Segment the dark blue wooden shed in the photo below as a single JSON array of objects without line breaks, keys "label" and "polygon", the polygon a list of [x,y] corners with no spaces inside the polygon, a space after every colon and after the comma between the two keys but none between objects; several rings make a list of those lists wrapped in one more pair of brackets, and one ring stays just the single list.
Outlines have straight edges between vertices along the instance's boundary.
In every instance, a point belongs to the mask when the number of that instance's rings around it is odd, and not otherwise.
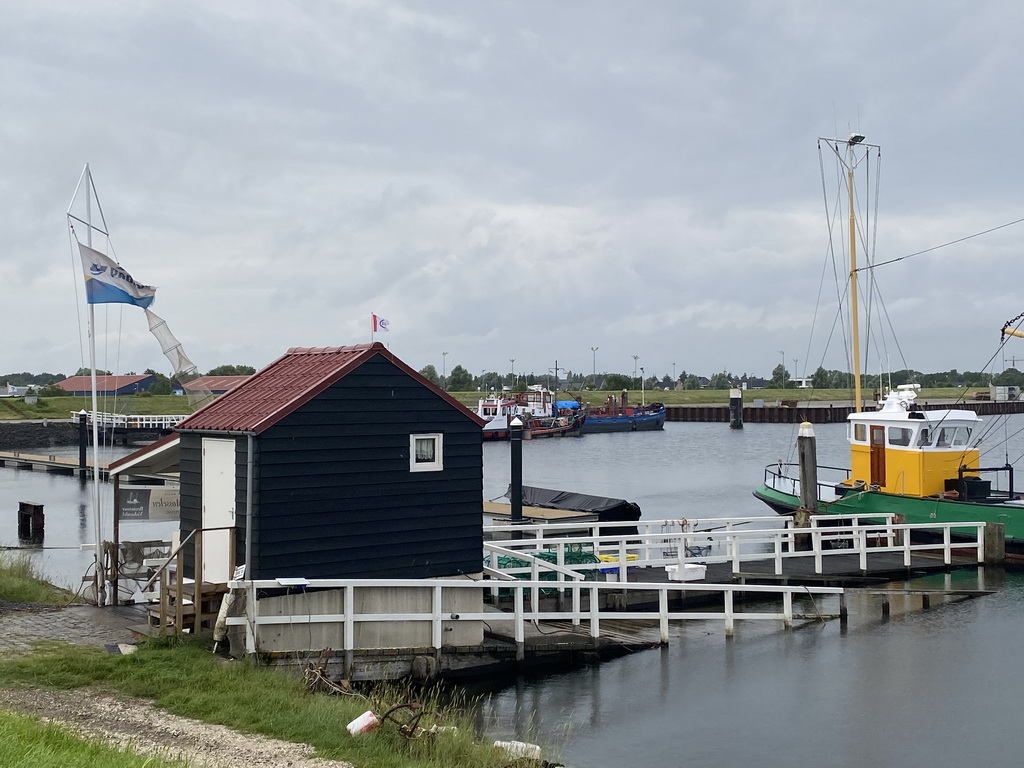
[{"label": "dark blue wooden shed", "polygon": [[[295,348],[180,424],[181,538],[197,528],[207,529],[203,544],[203,582],[225,582],[236,565],[247,564],[247,578],[429,578],[478,573],[482,570],[482,420],[396,357],[380,343],[344,347]],[[191,553],[186,558],[186,574],[195,576]]]}]

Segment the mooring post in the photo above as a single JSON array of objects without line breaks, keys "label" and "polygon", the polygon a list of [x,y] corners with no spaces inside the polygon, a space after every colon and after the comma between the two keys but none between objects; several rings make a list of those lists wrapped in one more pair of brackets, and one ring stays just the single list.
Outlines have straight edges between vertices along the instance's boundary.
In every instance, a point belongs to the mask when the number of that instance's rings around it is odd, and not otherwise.
[{"label": "mooring post", "polygon": [[743,429],[743,403],[742,390],[739,388],[731,388],[729,404],[730,424],[730,429]]},{"label": "mooring post", "polygon": [[[816,514],[818,506],[817,485],[816,440],[812,424],[805,421],[800,424],[797,441],[800,487],[800,507],[794,514],[794,523],[796,528],[810,528],[810,516]],[[796,536],[796,550],[807,551],[811,549],[810,535],[805,534]]]},{"label": "mooring post", "polygon": [[984,562],[987,564],[997,564],[1002,562],[1005,558],[1005,525],[1001,523],[986,523],[984,531]]},{"label": "mooring post", "polygon": [[79,464],[78,473],[81,478],[87,478],[87,449],[88,441],[87,418],[87,412],[83,409],[78,413],[79,435]]},{"label": "mooring post", "polygon": [[45,517],[43,504],[34,502],[20,501],[18,515],[18,535],[19,539],[36,543],[41,543],[44,536]]},{"label": "mooring post", "polygon": [[[510,494],[511,516],[512,525],[521,525],[523,521],[522,502],[522,455],[523,423],[520,417],[516,414],[509,423],[510,431],[511,454]],[[521,531],[515,531],[511,537],[519,540],[522,536]]]}]

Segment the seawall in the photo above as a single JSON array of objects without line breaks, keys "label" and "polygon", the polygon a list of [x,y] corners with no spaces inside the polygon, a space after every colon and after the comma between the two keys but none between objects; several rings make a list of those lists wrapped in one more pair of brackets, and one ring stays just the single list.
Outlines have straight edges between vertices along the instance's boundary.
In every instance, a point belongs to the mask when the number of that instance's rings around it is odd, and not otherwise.
[{"label": "seawall", "polygon": [[20,422],[8,422],[0,421],[0,450],[8,451],[78,445],[78,425],[64,421]]},{"label": "seawall", "polygon": [[[743,423],[800,423],[806,421],[812,423],[845,423],[848,415],[855,411],[851,402],[836,403],[788,401],[778,405],[753,406],[747,405],[743,408]],[[726,422],[730,421],[728,404],[666,405],[666,420],[676,422]],[[1024,413],[1024,401],[1001,402],[985,401],[971,401],[963,402],[943,401],[939,402],[922,402],[917,404],[924,410],[930,410],[950,408],[976,411],[980,416],[1020,413]],[[865,410],[875,410],[873,406]]]}]

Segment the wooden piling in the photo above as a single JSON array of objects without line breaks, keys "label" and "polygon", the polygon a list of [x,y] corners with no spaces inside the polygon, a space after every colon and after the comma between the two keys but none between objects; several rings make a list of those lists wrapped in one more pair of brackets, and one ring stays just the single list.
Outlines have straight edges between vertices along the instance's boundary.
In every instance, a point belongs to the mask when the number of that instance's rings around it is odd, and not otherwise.
[{"label": "wooden piling", "polygon": [[[817,482],[816,439],[812,425],[804,420],[799,429],[797,441],[800,487],[800,507],[794,515],[794,523],[797,528],[810,528],[810,516],[816,514],[818,509]],[[795,546],[798,551],[809,551],[813,546],[808,534],[796,535]]]},{"label": "wooden piling", "polygon": [[1003,562],[1005,558],[1005,528],[1004,524],[998,523],[989,523],[985,525],[984,536],[984,562],[987,564],[998,564]]},{"label": "wooden piling", "polygon": [[19,539],[33,541],[43,541],[45,517],[43,504],[34,502],[20,501],[18,512],[18,533]]}]

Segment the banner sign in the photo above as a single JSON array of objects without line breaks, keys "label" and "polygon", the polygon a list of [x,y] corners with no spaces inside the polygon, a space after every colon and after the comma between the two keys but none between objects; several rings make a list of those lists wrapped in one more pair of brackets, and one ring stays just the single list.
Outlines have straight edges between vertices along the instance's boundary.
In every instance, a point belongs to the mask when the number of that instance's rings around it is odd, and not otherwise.
[{"label": "banner sign", "polygon": [[157,522],[174,521],[180,519],[180,489],[163,486],[126,486],[119,489],[119,501],[120,517],[122,521],[146,521]]}]

